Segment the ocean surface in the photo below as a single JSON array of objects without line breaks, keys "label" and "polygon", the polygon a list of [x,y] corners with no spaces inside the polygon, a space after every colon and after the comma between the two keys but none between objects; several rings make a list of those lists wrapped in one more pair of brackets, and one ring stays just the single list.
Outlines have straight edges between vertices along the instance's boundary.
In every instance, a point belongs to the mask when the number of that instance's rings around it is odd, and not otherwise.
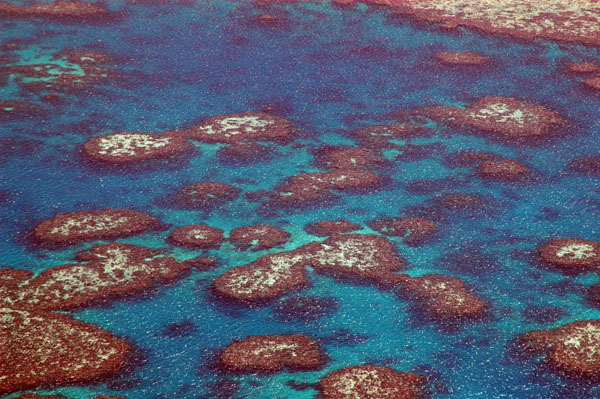
[{"label": "ocean surface", "polygon": [[[292,235],[283,248],[254,252],[235,251],[228,243],[219,250],[197,251],[168,246],[165,240],[172,229],[116,240],[156,248],[168,248],[178,260],[210,255],[220,263],[218,269],[195,273],[149,297],[71,313],[75,318],[97,325],[136,344],[146,360],[134,373],[116,381],[98,385],[35,391],[85,399],[98,395],[119,395],[130,399],[191,398],[303,399],[317,397],[313,384],[329,372],[352,364],[373,363],[429,376],[431,397],[461,399],[600,398],[600,385],[574,383],[538,369],[535,361],[514,359],[510,344],[520,333],[557,327],[576,320],[600,318],[600,310],[585,302],[581,287],[600,282],[597,274],[570,276],[537,267],[529,259],[542,242],[555,237],[577,237],[600,241],[600,187],[596,178],[571,174],[566,166],[572,159],[600,153],[600,95],[582,89],[579,78],[565,74],[566,61],[600,61],[598,49],[539,40],[527,42],[464,30],[443,31],[391,16],[388,10],[360,5],[342,9],[325,2],[276,5],[290,23],[277,29],[248,23],[250,17],[265,12],[251,3],[204,0],[175,5],[109,1],[108,7],[125,13],[121,20],[108,24],[85,24],[32,20],[0,20],[0,43],[22,42],[9,64],[61,63],[52,58],[65,49],[86,49],[114,55],[118,69],[139,77],[130,85],[97,84],[94,91],[69,92],[68,98],[43,117],[0,122],[0,136],[36,140],[36,151],[3,149],[0,161],[0,186],[5,198],[0,207],[0,264],[37,272],[73,261],[74,254],[101,241],[58,250],[45,250],[27,244],[26,234],[41,221],[60,213],[84,209],[127,208],[144,211],[170,225],[205,224],[228,231],[244,225],[266,223],[281,227]],[[403,209],[447,192],[478,193],[494,202],[494,210],[478,216],[456,215],[442,227],[438,240],[420,247],[405,246],[400,239],[391,239],[408,263],[411,277],[433,273],[459,277],[491,305],[491,315],[481,322],[467,322],[451,332],[416,317],[411,302],[369,286],[349,285],[311,272],[312,287],[298,294],[336,298],[339,306],[336,312],[314,321],[282,321],[275,316],[274,305],[250,309],[217,303],[207,295],[210,284],[221,273],[271,252],[292,249],[316,239],[302,230],[310,222],[343,218],[363,225],[374,218],[399,216]],[[247,191],[268,190],[294,174],[316,171],[311,150],[330,144],[354,144],[340,133],[369,124],[391,122],[390,113],[433,104],[463,105],[485,95],[515,97],[556,110],[571,122],[571,134],[536,146],[511,146],[434,124],[435,136],[414,140],[414,144],[440,144],[445,150],[415,162],[394,161],[386,173],[393,181],[387,189],[367,195],[347,195],[328,207],[262,212],[259,204],[240,198],[208,212],[162,208],[160,199],[190,183],[216,179]],[[136,171],[96,168],[83,160],[79,148],[90,136],[121,131],[161,132],[191,125],[211,116],[257,110],[271,105],[307,133],[293,145],[274,145],[278,155],[250,166],[233,166],[220,162],[215,154],[223,146],[195,143],[199,151],[189,162]],[[294,332],[320,338],[331,360],[322,371],[235,376],[217,373],[212,366],[217,352],[234,339],[254,335]],[[444,160],[448,154],[466,149],[491,152],[529,164],[542,178],[528,186],[484,181],[465,168],[449,168]],[[492,58],[493,64],[482,69],[464,70],[441,66],[431,57],[440,51],[474,51]],[[38,94],[20,90],[20,83],[9,77],[0,91],[1,98],[42,104]],[[196,330],[186,336],[170,337],[161,334],[168,323],[191,321]],[[411,182],[436,179],[452,183],[424,195],[408,189]],[[466,253],[480,260],[474,264],[448,260]],[[303,391],[289,381],[308,384]]]}]

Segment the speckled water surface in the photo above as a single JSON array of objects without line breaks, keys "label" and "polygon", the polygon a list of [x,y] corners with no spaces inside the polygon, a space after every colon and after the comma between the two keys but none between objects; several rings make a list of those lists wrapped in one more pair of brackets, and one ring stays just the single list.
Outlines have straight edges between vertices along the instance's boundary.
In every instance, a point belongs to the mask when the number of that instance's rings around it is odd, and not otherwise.
[{"label": "speckled water surface", "polygon": [[[600,242],[600,164],[580,161],[600,154],[600,92],[582,83],[600,72],[578,73],[568,70],[571,63],[600,63],[600,53],[590,43],[526,38],[420,21],[382,6],[323,2],[265,2],[202,0],[175,2],[114,0],[105,4],[115,17],[89,20],[0,16],[0,99],[20,101],[36,107],[20,115],[10,114],[16,107],[5,102],[0,121],[0,265],[40,273],[55,266],[75,263],[75,255],[95,245],[116,242],[166,250],[178,261],[209,257],[217,262],[136,296],[56,312],[99,327],[133,344],[137,361],[121,373],[86,384],[46,384],[6,394],[9,399],[27,392],[78,399],[107,395],[133,399],[186,398],[317,398],[322,377],[347,365],[372,364],[425,376],[424,389],[430,397],[459,399],[600,398],[600,386],[594,378],[575,378],[544,366],[545,355],[523,356],[515,342],[524,332],[550,330],[578,320],[600,319],[600,305],[590,297],[589,288],[600,281],[594,268],[572,275],[542,263],[537,250],[552,239],[568,237]],[[406,264],[403,271],[413,278],[433,273],[461,279],[469,291],[486,302],[486,314],[473,320],[435,320],[423,316],[416,301],[373,284],[330,277],[306,268],[310,285],[259,305],[236,304],[216,298],[211,288],[214,280],[233,267],[248,264],[267,254],[291,250],[324,238],[307,233],[304,226],[317,221],[345,219],[359,225],[358,234],[381,234],[366,225],[374,219],[416,215],[436,222],[438,232],[420,245],[408,245],[402,237],[388,237]],[[290,121],[296,134],[289,142],[264,142],[268,153],[239,162],[222,154],[230,144],[189,141],[190,148],[174,157],[133,165],[108,165],[88,160],[81,146],[93,137],[116,132],[142,132],[180,137],[177,132],[215,116],[260,111]],[[278,191],[285,180],[300,173],[325,172],[316,151],[325,146],[366,147],[348,133],[361,127],[407,120],[431,130],[429,135],[396,141],[380,152],[383,166],[369,170],[385,179],[376,189],[336,192],[334,201],[279,206],[260,196],[261,190]],[[461,110],[485,96],[512,97],[558,113],[564,122],[551,137],[534,143],[496,139],[473,128],[424,115],[419,110],[432,105],[454,106]],[[219,352],[233,340],[263,334],[304,334],[317,340],[328,359],[320,370],[267,373],[231,373],[217,366]],[[108,208],[139,210],[160,221],[162,226],[125,237],[100,239],[49,248],[31,238],[36,225],[61,213]],[[224,231],[224,241],[235,228],[266,223],[290,233],[286,243],[265,250],[244,250],[226,241],[214,250],[178,246],[166,238],[178,227],[201,223]],[[171,196],[189,184],[208,181],[223,182],[242,191],[203,210],[174,205]],[[460,151],[486,152],[527,165],[530,176],[524,179],[495,179],[458,160]],[[489,59],[483,66],[445,65],[435,56],[442,52],[474,52]],[[441,205],[439,199],[450,193],[475,194],[482,203],[466,212]],[[325,298],[313,313],[285,312],[281,300],[304,296]],[[67,49],[107,55],[108,60],[93,69],[58,55]],[[43,77],[16,67],[51,63]],[[66,75],[97,78],[45,86]],[[0,358],[0,373],[11,374],[10,357]],[[36,348],[24,348],[35,359]],[[11,334],[10,322],[2,334]]]}]

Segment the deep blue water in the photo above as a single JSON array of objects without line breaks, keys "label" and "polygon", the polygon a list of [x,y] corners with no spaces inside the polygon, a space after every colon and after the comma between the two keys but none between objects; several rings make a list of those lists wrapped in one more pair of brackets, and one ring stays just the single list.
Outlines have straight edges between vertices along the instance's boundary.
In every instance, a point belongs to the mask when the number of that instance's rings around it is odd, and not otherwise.
[{"label": "deep blue water", "polygon": [[[140,209],[175,226],[202,223],[228,230],[248,224],[268,223],[287,229],[293,238],[284,248],[295,248],[315,238],[303,232],[305,223],[343,217],[360,224],[379,216],[398,216],[403,208],[422,203],[434,196],[409,193],[406,188],[411,181],[454,177],[463,183],[441,192],[475,192],[496,200],[496,211],[474,218],[457,216],[442,228],[439,241],[414,249],[394,240],[400,253],[409,261],[411,277],[434,272],[459,277],[490,302],[493,315],[483,322],[466,324],[457,332],[444,332],[431,323],[420,323],[410,311],[411,303],[370,287],[347,285],[313,274],[311,288],[301,293],[338,298],[339,311],[318,321],[282,323],[274,317],[272,306],[256,309],[230,308],[208,301],[205,293],[213,279],[231,267],[249,262],[268,252],[236,252],[228,245],[206,254],[218,259],[221,267],[211,272],[198,272],[148,299],[117,303],[107,309],[91,309],[74,313],[75,318],[96,324],[139,345],[147,354],[147,363],[130,377],[126,388],[99,386],[58,388],[49,392],[84,399],[101,394],[121,395],[131,399],[160,398],[314,398],[314,389],[298,391],[285,384],[291,380],[314,383],[330,371],[353,364],[370,362],[433,375],[443,389],[431,384],[434,398],[476,399],[507,398],[600,398],[600,386],[579,386],[536,369],[534,362],[515,361],[509,354],[509,342],[523,332],[551,328],[586,318],[600,318],[600,311],[586,304],[581,293],[566,293],[548,286],[568,280],[588,286],[600,280],[595,274],[572,277],[534,267],[525,256],[549,238],[575,236],[599,241],[600,191],[597,179],[564,173],[571,159],[600,152],[600,96],[581,89],[580,78],[565,75],[565,60],[600,60],[597,49],[539,41],[528,43],[462,31],[449,34],[401,20],[389,23],[387,11],[360,6],[355,9],[335,9],[327,3],[280,6],[291,22],[286,29],[271,29],[243,23],[250,16],[261,12],[249,3],[203,0],[188,6],[152,6],[110,2],[111,9],[126,11],[126,18],[113,24],[92,26],[16,20],[0,22],[2,43],[28,38],[22,50],[14,52],[20,64],[48,62],[63,49],[96,49],[122,58],[121,70],[143,72],[148,78],[129,87],[105,87],[91,95],[73,94],[43,119],[1,123],[1,135],[40,140],[37,152],[6,154],[1,161],[0,184],[8,199],[0,207],[0,251],[3,265],[39,271],[71,261],[75,253],[95,243],[58,251],[35,249],[23,244],[23,237],[36,223],[62,212],[106,207]],[[448,153],[464,149],[491,151],[529,164],[544,177],[541,182],[527,186],[483,182],[466,169],[449,169],[439,156],[416,162],[395,162],[388,174],[396,184],[376,194],[347,196],[331,207],[270,214],[257,212],[258,205],[241,199],[208,213],[161,208],[157,200],[188,183],[212,179],[229,183],[248,191],[270,189],[284,179],[302,171],[316,171],[310,149],[325,144],[353,143],[338,132],[383,120],[388,112],[439,103],[460,105],[484,95],[511,96],[546,105],[573,121],[574,134],[551,143],[532,147],[509,147],[438,126],[434,136],[414,142],[442,144]],[[216,161],[217,145],[196,144],[201,152],[186,165],[132,173],[93,169],[77,156],[78,147],[91,136],[118,131],[159,132],[188,125],[210,116],[260,109],[263,105],[275,105],[307,132],[302,148],[279,147],[280,156],[250,167],[231,167]],[[291,332],[327,337],[344,330],[348,337],[324,345],[332,361],[321,371],[242,377],[216,375],[208,365],[216,352],[234,339],[252,335]],[[468,73],[440,67],[430,58],[439,51],[477,51],[494,59],[493,67]],[[489,259],[483,268],[474,271],[443,261],[449,254],[474,252]],[[522,311],[535,306],[560,309],[558,319],[542,325],[524,317]],[[159,335],[167,323],[191,320],[197,328],[193,334],[173,339]],[[167,231],[117,241],[164,248]],[[36,95],[20,92],[17,82],[10,81],[2,90],[1,98],[40,102]],[[194,258],[202,252],[172,247],[177,259]],[[222,383],[225,379],[239,382],[239,391],[229,397]],[[372,46],[372,52],[356,52],[362,46]]]}]

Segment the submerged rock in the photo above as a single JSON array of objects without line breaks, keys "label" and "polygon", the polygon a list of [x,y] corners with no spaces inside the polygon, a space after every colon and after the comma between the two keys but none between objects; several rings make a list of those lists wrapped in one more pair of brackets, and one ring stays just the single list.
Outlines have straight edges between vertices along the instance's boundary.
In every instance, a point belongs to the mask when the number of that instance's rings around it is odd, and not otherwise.
[{"label": "submerged rock", "polygon": [[316,163],[324,169],[338,169],[347,170],[352,169],[375,170],[386,166],[388,162],[381,152],[372,149],[343,146],[323,146],[315,152],[316,156]]},{"label": "submerged rock", "polygon": [[182,322],[177,322],[171,323],[166,325],[161,333],[162,336],[173,338],[185,336],[192,334],[196,331],[196,327],[191,320],[187,320]]},{"label": "submerged rock", "polygon": [[0,100],[0,121],[8,121],[26,119],[35,118],[40,116],[43,112],[41,108],[37,105],[28,103],[22,101],[8,100]]},{"label": "submerged rock", "polygon": [[298,296],[285,299],[278,302],[274,308],[274,312],[277,317],[284,321],[313,321],[334,314],[338,308],[338,301],[334,298],[310,296]]},{"label": "submerged rock", "polygon": [[209,181],[192,184],[187,186],[175,193],[170,202],[176,207],[186,209],[200,210],[209,211],[219,206],[237,199],[241,193],[241,189],[222,182]]},{"label": "submerged rock", "polygon": [[335,170],[328,172],[302,173],[298,175],[288,178],[280,189],[268,201],[269,204],[277,207],[290,208],[318,204],[324,201],[328,201],[335,197],[334,192],[353,193],[362,193],[381,188],[384,184],[384,178],[372,172],[353,169]]},{"label": "submerged rock", "polygon": [[243,143],[241,144],[234,144],[224,147],[218,151],[218,157],[220,161],[235,166],[239,165],[240,166],[248,165],[262,162],[269,159],[275,152],[272,148],[258,143]]},{"label": "submerged rock", "polygon": [[572,160],[569,164],[569,169],[576,173],[583,175],[589,176],[596,177],[600,176],[600,156],[589,156]]},{"label": "submerged rock", "polygon": [[383,125],[368,125],[354,130],[347,133],[349,137],[357,141],[362,147],[366,148],[381,149],[395,146],[390,140],[398,140],[403,141],[431,135],[433,130],[415,124],[411,122],[398,122],[398,123]]},{"label": "submerged rock", "polygon": [[[27,393],[14,398],[15,399],[71,399],[61,395],[40,395],[32,393]],[[95,396],[90,399],[126,399],[126,398],[119,396],[109,396],[104,395],[100,396]]]},{"label": "submerged rock", "polygon": [[488,152],[471,150],[465,150],[463,151],[459,151],[449,154],[445,162],[448,166],[461,168],[468,168],[476,166],[483,162],[488,161],[496,161],[502,158],[497,154]]},{"label": "submerged rock", "polygon": [[12,80],[16,82],[22,90],[40,96],[44,102],[56,106],[67,102],[71,98],[90,95],[98,90],[98,86],[104,86],[108,85],[122,87],[130,87],[130,83],[139,77],[139,72],[119,68],[117,62],[118,58],[110,55],[92,51],[68,49],[56,54],[48,63],[28,64],[11,64],[0,67],[0,77],[6,77],[11,76]]},{"label": "submerged rock", "polygon": [[596,92],[600,92],[600,77],[596,77],[592,78],[584,79],[583,83],[586,87]]},{"label": "submerged rock", "polygon": [[476,174],[482,178],[491,180],[502,181],[513,181],[522,180],[531,175],[530,169],[525,165],[519,162],[508,159],[506,160],[489,160],[481,162],[476,168]]},{"label": "submerged rock", "polygon": [[225,240],[223,234],[223,230],[206,225],[191,225],[180,227],[172,232],[167,239],[170,243],[181,246],[197,249],[217,249]]},{"label": "submerged rock", "polygon": [[447,65],[458,66],[479,66],[487,64],[491,62],[489,58],[474,52],[441,52],[437,54],[436,53],[435,58],[443,64]]},{"label": "submerged rock", "polygon": [[433,222],[429,220],[421,218],[397,217],[399,218],[382,218],[373,220],[367,223],[370,228],[386,236],[399,237],[403,237],[405,245],[418,246],[423,244],[438,231],[437,225]]},{"label": "submerged rock", "polygon": [[304,230],[308,233],[316,236],[323,237],[330,236],[336,234],[349,233],[357,230],[361,230],[363,228],[361,226],[355,223],[350,222],[344,219],[329,221],[320,221],[311,223],[305,226]]},{"label": "submerged rock", "polygon": [[588,62],[584,62],[586,63],[570,63],[567,67],[569,72],[576,74],[588,74],[600,72],[600,66],[594,63]]}]

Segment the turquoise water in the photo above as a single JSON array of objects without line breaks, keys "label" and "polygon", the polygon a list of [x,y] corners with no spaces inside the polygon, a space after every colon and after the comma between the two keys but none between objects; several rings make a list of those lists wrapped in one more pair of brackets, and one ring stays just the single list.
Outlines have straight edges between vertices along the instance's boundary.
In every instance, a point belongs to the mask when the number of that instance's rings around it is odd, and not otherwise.
[{"label": "turquoise water", "polygon": [[[598,179],[565,173],[569,160],[600,152],[600,96],[580,89],[579,78],[565,75],[565,61],[600,60],[597,49],[539,41],[526,43],[464,31],[448,34],[397,19],[392,25],[384,9],[335,9],[327,3],[280,5],[291,23],[283,30],[244,24],[248,17],[264,11],[248,3],[200,0],[188,6],[108,4],[127,15],[121,21],[105,26],[2,20],[2,43],[26,39],[21,50],[12,53],[20,65],[52,61],[52,56],[66,49],[92,49],[116,56],[118,69],[141,76],[129,85],[101,86],[91,94],[73,93],[44,118],[2,122],[0,135],[38,140],[38,151],[6,152],[1,160],[0,185],[7,198],[0,208],[0,252],[3,264],[36,272],[72,261],[75,253],[98,242],[50,252],[25,245],[23,238],[37,223],[58,213],[82,209],[127,208],[142,210],[174,226],[203,223],[228,231],[246,224],[267,223],[282,227],[293,237],[284,249],[293,249],[315,239],[302,230],[311,221],[344,218],[363,225],[375,217],[400,215],[405,207],[421,204],[435,196],[407,192],[410,182],[453,177],[458,183],[439,192],[476,192],[494,200],[494,212],[474,217],[458,215],[442,225],[439,240],[414,249],[393,238],[400,253],[408,260],[410,276],[438,273],[460,277],[492,305],[492,316],[481,322],[464,324],[458,331],[448,332],[416,318],[409,302],[371,287],[346,285],[323,276],[311,275],[312,287],[301,294],[337,298],[339,311],[316,321],[283,323],[274,316],[273,306],[256,309],[232,308],[209,300],[206,294],[212,280],[225,271],[269,252],[235,252],[230,245],[205,253],[220,262],[218,270],[196,273],[150,298],[72,313],[74,317],[100,326],[135,343],[144,352],[146,364],[122,380],[94,386],[57,388],[49,392],[80,399],[107,393],[132,398],[314,398],[315,389],[293,390],[288,381],[315,383],[327,373],[344,366],[368,362],[429,375],[433,398],[600,398],[598,385],[578,385],[538,370],[533,362],[513,360],[509,343],[522,332],[551,328],[586,318],[600,318],[600,311],[586,304],[580,291],[563,292],[553,284],[569,281],[588,286],[600,281],[596,275],[572,277],[534,267],[527,256],[545,240],[566,235],[600,241]],[[517,97],[557,110],[572,122],[573,135],[536,147],[509,147],[438,125],[434,136],[414,142],[442,144],[445,152],[417,162],[395,162],[386,173],[395,183],[379,193],[347,196],[329,207],[266,214],[242,197],[209,213],[162,208],[159,199],[189,183],[207,180],[223,181],[249,191],[273,188],[285,178],[304,171],[316,171],[310,150],[325,144],[352,144],[339,133],[368,124],[385,122],[389,112],[438,103],[461,105],[486,94]],[[261,109],[265,105],[274,105],[306,132],[299,148],[278,145],[279,155],[268,161],[248,167],[231,167],[216,160],[217,145],[197,144],[200,153],[187,164],[131,173],[96,169],[82,161],[77,149],[90,137],[116,131],[159,132],[188,125],[210,116]],[[210,366],[216,352],[237,337],[290,332],[303,333],[322,338],[331,360],[321,371],[245,377],[220,375]],[[486,182],[473,176],[471,169],[449,168],[444,161],[446,154],[465,149],[489,151],[530,164],[543,178],[528,187]],[[463,72],[439,67],[431,57],[440,51],[476,51],[493,58],[493,65],[480,71]],[[20,91],[18,82],[8,79],[1,98],[41,103],[37,94]],[[167,249],[167,231],[117,241]],[[187,336],[172,338],[160,335],[167,324],[189,320],[197,329]],[[545,323],[536,323],[522,313],[533,306],[554,308],[558,316]],[[471,253],[486,258],[479,268],[447,261],[450,254]],[[190,259],[204,252],[169,247],[177,259]],[[237,382],[237,392],[229,392],[230,381]],[[356,51],[368,45],[371,51]]]}]

